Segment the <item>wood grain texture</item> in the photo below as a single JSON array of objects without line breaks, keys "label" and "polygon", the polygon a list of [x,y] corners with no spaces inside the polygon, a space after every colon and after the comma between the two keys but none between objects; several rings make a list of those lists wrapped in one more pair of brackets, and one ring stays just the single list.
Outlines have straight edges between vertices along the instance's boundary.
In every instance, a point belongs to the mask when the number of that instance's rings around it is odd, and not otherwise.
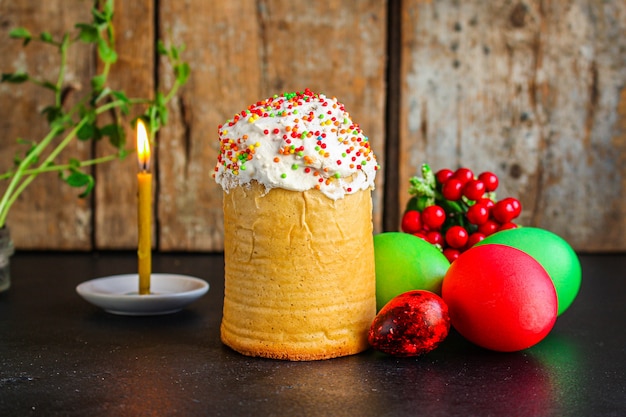
[{"label": "wood grain texture", "polygon": [[[217,2],[210,5],[198,0],[186,2],[165,2],[161,9],[161,33],[166,37],[171,36],[174,43],[185,43],[190,52],[187,56],[193,69],[191,80],[173,106],[170,123],[159,138],[159,236],[161,248],[165,250],[181,250],[190,249],[213,250],[222,248],[223,232],[221,203],[223,194],[211,177],[218,149],[217,126],[254,102],[278,93],[310,89],[338,97],[370,138],[379,158],[384,161],[384,112],[385,10],[384,3],[375,1],[340,2],[273,1]],[[375,224],[380,228],[382,207],[381,192],[375,194]],[[166,76],[161,81],[165,87],[173,81]],[[382,191],[383,178],[381,174],[376,187]]]},{"label": "wood grain texture", "polygon": [[[38,176],[13,206],[7,220],[16,248],[90,249],[92,232],[92,208],[91,199],[78,199],[79,190],[73,189],[61,182],[55,173]],[[24,48],[21,40],[9,39],[9,32],[16,27],[25,27],[37,38],[42,31],[48,31],[56,40],[60,40],[64,32],[72,30],[74,23],[81,21],[89,21],[89,9],[84,7],[81,1],[24,2],[0,2],[0,54],[3,58],[0,67],[2,74],[23,71],[37,78],[56,81],[60,59],[57,51],[54,47],[37,42],[32,42]],[[39,141],[48,133],[48,127],[45,117],[40,113],[46,106],[55,104],[52,91],[28,84],[13,84],[1,83],[0,91],[0,171],[5,172],[13,166],[13,157],[18,153],[22,158],[27,147],[16,144],[17,137],[29,141]],[[69,68],[66,79],[67,103],[71,103],[76,94],[89,79],[93,71],[91,56],[93,51],[84,45],[77,45],[68,51]],[[88,145],[79,143],[70,145],[56,163],[67,163],[70,157],[82,159],[91,155]],[[0,192],[4,192],[8,184],[5,180],[0,185]]]},{"label": "wood grain texture", "polygon": [[[403,3],[402,100],[400,135],[400,179],[407,179],[418,172],[420,164],[427,161],[434,168],[467,166],[477,171],[491,170],[501,177],[499,196],[519,196],[524,208],[520,223],[546,228],[562,236],[578,250],[622,250],[626,248],[626,219],[624,215],[624,166],[623,91],[626,78],[625,4],[621,2],[581,1],[574,2],[448,1],[431,2],[408,0]],[[408,201],[407,182],[400,182],[400,208]]]},{"label": "wood grain texture", "polygon": [[[160,11],[160,36],[169,43],[186,45],[184,56],[192,68],[191,78],[172,104],[169,122],[159,135],[158,208],[160,247],[165,250],[179,250],[196,248],[202,250],[221,250],[223,237],[221,190],[212,179],[211,174],[218,152],[217,126],[243,104],[260,95],[258,77],[250,69],[258,60],[260,45],[255,28],[256,10],[254,1],[238,2],[218,2],[211,4],[198,0],[185,2],[164,2]],[[159,82],[162,88],[169,88],[174,80],[169,70],[162,62],[159,68]]]},{"label": "wood grain texture", "polygon": [[[156,48],[154,24],[155,12],[153,0],[131,1],[115,1],[114,24],[116,28],[115,45],[119,60],[111,67],[109,78],[110,88],[123,90],[129,98],[154,98],[155,79],[154,74]],[[136,248],[138,239],[137,214],[137,178],[138,166],[136,153],[134,152],[122,161],[117,160],[110,163],[97,165],[95,170],[96,186],[94,193],[95,197],[95,246],[99,249],[129,249]],[[134,150],[136,146],[136,131],[130,126],[130,120],[146,109],[136,108],[126,118],[118,113],[125,128],[128,148]],[[113,148],[106,140],[99,142],[95,150],[97,157],[115,152]],[[102,116],[101,124],[105,125],[113,120],[111,113]],[[153,170],[156,165],[154,159],[151,163]],[[157,246],[153,237],[153,246]]]},{"label": "wood grain texture", "polygon": [[544,85],[537,95],[546,124],[542,128],[545,147],[542,160],[542,175],[536,190],[538,200],[533,208],[533,223],[558,232],[576,248],[587,250],[626,250],[626,195],[624,186],[626,145],[624,125],[624,90],[626,83],[626,2],[576,2],[571,6],[553,4],[541,11],[546,17],[545,39],[554,39],[554,42],[546,42],[542,68]]},{"label": "wood grain texture", "polygon": [[[520,223],[547,228],[566,238],[578,251],[625,251],[626,247],[626,2],[618,0],[499,0],[488,2],[476,0],[329,1],[325,2],[264,0],[115,1],[118,61],[111,75],[113,86],[132,96],[152,96],[157,85],[164,91],[174,83],[169,66],[155,57],[155,39],[187,46],[183,56],[192,67],[191,79],[170,104],[169,122],[158,137],[155,152],[155,240],[157,250],[222,251],[222,194],[210,176],[218,153],[217,126],[257,100],[279,93],[307,88],[338,97],[367,134],[383,167],[374,196],[375,230],[396,230],[407,198],[408,179],[427,161],[434,168],[468,166],[476,171],[491,170],[502,178],[498,196],[519,196],[524,208]],[[90,198],[82,200],[53,174],[38,178],[13,208],[9,220],[17,249],[128,249],[136,247],[136,162],[133,154],[126,160],[95,168],[96,188]],[[0,71],[23,70],[45,73],[58,66],[54,53],[34,43],[24,49],[19,41],[7,39],[10,29],[23,25],[36,34],[45,29],[57,35],[81,21],[90,21],[90,1],[0,1]],[[1,84],[0,91],[0,172],[8,168],[17,149],[16,138],[39,139],[47,129],[39,112],[52,98],[31,86]],[[83,46],[70,54],[68,86],[81,89],[97,71],[94,49]],[[72,156],[83,158],[104,154],[109,148],[103,142],[93,149],[87,144],[76,144]],[[129,147],[134,147],[134,131],[127,129]]]}]

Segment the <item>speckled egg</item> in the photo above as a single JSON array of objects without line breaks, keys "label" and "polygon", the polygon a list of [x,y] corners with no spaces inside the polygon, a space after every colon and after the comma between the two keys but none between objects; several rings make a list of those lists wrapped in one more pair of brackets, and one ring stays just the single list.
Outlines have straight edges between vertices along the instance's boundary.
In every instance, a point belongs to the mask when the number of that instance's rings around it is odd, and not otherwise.
[{"label": "speckled egg", "polygon": [[433,350],[447,337],[450,327],[450,321],[447,307],[442,298],[432,292],[420,290],[415,290],[398,295],[388,302],[376,316],[369,330],[368,341],[373,348],[382,352],[395,356],[406,357],[423,355]]}]

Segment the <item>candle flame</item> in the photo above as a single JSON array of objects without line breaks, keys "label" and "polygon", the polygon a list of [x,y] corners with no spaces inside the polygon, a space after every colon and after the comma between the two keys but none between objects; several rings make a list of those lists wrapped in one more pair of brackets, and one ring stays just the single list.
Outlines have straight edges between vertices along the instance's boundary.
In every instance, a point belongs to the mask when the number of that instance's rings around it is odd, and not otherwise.
[{"label": "candle flame", "polygon": [[140,168],[144,171],[148,171],[151,153],[150,149],[150,145],[147,133],[146,128],[142,120],[137,120],[137,145],[138,161]]}]

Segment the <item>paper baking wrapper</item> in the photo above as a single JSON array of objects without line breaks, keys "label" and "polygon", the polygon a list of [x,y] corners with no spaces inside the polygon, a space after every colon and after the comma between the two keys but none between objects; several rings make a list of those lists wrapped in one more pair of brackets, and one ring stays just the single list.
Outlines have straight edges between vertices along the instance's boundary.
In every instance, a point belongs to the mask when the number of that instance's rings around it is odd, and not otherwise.
[{"label": "paper baking wrapper", "polygon": [[367,348],[367,332],[376,313],[374,252],[373,243],[371,190],[360,191],[335,201],[316,190],[298,192],[281,189],[266,190],[262,185],[254,182],[248,187],[238,187],[224,194],[225,241],[224,245],[225,267],[225,292],[221,336],[223,342],[244,355],[293,360],[309,360],[330,358],[358,353]]}]

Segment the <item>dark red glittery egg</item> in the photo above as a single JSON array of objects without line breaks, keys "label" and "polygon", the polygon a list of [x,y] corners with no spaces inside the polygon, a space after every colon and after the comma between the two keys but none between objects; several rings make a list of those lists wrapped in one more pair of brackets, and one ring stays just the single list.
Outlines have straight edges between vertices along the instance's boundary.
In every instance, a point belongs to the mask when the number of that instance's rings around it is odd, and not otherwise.
[{"label": "dark red glittery egg", "polygon": [[369,330],[368,340],[373,349],[395,356],[406,357],[423,355],[433,350],[447,337],[450,327],[450,322],[447,305],[442,298],[431,292],[423,290],[412,290],[399,295],[391,299],[380,311],[375,318]]}]

